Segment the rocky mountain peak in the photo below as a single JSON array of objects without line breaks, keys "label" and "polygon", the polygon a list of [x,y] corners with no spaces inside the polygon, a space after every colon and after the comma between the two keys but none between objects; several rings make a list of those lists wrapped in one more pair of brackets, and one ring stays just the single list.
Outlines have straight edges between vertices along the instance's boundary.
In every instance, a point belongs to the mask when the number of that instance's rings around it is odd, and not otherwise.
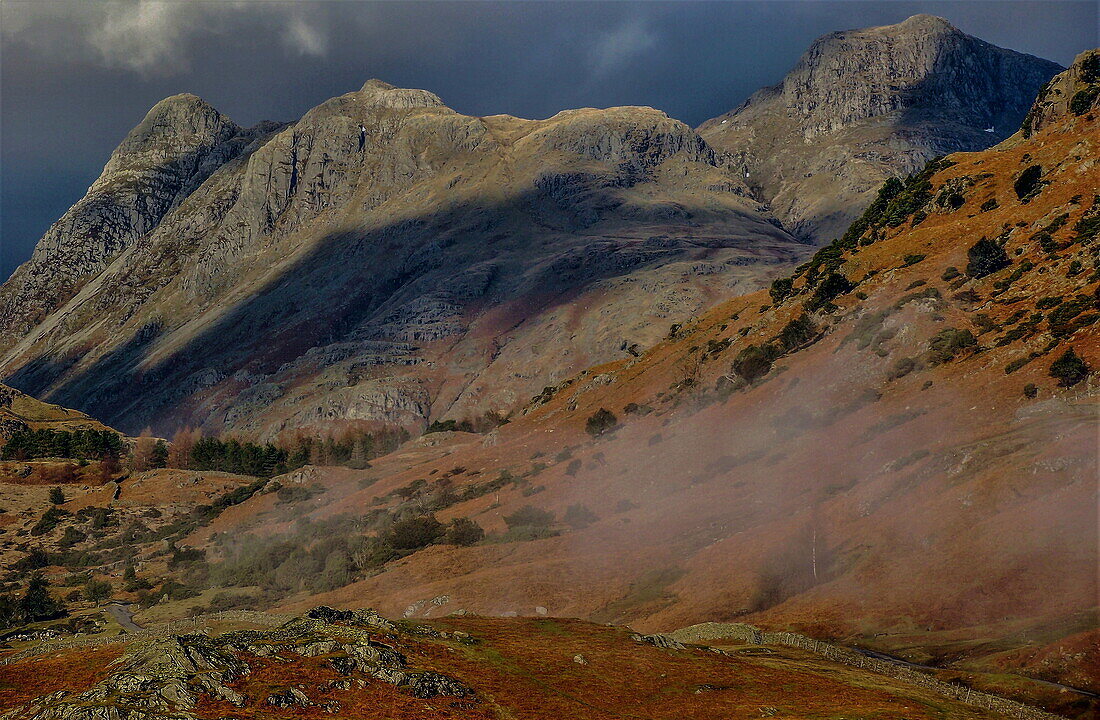
[{"label": "rocky mountain peak", "polygon": [[888,30],[892,28],[899,30],[908,30],[920,32],[947,33],[945,32],[960,32],[947,19],[937,16],[923,13],[911,16],[902,22],[892,26],[884,26],[879,30]]},{"label": "rocky mountain peak", "polygon": [[104,176],[138,164],[145,166],[176,161],[183,157],[199,153],[227,140],[241,131],[239,126],[200,97],[186,92],[165,98],[154,105],[139,124],[132,129],[114,152],[104,172]]},{"label": "rocky mountain peak", "polygon": [[406,109],[425,107],[444,106],[443,101],[435,94],[425,90],[400,88],[378,79],[372,78],[365,83],[358,93],[365,99],[368,106],[373,108]]},{"label": "rocky mountain peak", "polygon": [[360,91],[362,94],[375,94],[396,89],[395,86],[380,79],[376,78],[371,78],[365,82]]},{"label": "rocky mountain peak", "polygon": [[916,114],[999,130],[1004,135],[1012,131],[1033,96],[1034,88],[1060,69],[1056,64],[996,47],[960,32],[944,19],[929,15],[916,15],[899,24],[830,34],[816,41],[777,88],[784,106],[800,123],[806,140],[847,127],[864,119],[900,113]]},{"label": "rocky mountain peak", "polygon": [[944,19],[931,15],[915,15],[898,24],[830,33],[816,40],[779,84],[760,90],[735,110],[705,122],[698,130],[711,146],[731,154],[762,199],[771,204],[786,226],[807,239],[825,241],[843,231],[886,178],[913,173],[938,154],[985,149],[1015,132],[1041,86],[1061,68],[1055,63],[995,46],[961,32]]}]

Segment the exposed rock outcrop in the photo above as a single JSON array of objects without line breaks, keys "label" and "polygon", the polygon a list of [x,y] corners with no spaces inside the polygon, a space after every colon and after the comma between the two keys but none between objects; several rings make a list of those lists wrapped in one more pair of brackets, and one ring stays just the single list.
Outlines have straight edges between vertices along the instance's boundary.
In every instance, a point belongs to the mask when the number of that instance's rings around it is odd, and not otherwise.
[{"label": "exposed rock outcrop", "polygon": [[1020,130],[1021,137],[1025,139],[1067,117],[1082,117],[1094,112],[1100,95],[1100,50],[1095,49],[1080,53],[1067,71],[1055,77],[1041,89]]},{"label": "exposed rock outcrop", "polygon": [[[309,614],[351,624],[335,626],[321,619],[296,619],[270,631],[237,631],[214,637],[196,634],[133,642],[121,660],[119,669],[87,691],[76,693],[61,691],[42,697],[17,712],[34,720],[192,720],[196,706],[204,696],[240,708],[254,704],[282,709],[318,706],[326,712],[336,712],[341,704],[332,700],[314,702],[300,687],[285,687],[254,699],[232,687],[253,672],[248,658],[268,658],[290,663],[289,654],[307,658],[324,657],[342,675],[374,678],[397,686],[417,698],[450,697],[473,698],[473,691],[457,680],[436,672],[410,669],[404,655],[353,628],[359,626],[397,631],[393,624],[370,611],[334,611],[329,608],[319,608]],[[352,691],[354,684],[337,681],[330,688]]]}]

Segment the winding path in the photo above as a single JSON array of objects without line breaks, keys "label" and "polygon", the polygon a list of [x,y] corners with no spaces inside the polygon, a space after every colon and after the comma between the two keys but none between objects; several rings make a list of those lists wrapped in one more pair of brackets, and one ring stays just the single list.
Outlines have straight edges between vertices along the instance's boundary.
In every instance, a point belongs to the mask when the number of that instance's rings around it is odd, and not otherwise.
[{"label": "winding path", "polygon": [[141,626],[135,623],[128,606],[117,603],[112,603],[106,607],[108,614],[126,631],[132,633],[142,630]]}]

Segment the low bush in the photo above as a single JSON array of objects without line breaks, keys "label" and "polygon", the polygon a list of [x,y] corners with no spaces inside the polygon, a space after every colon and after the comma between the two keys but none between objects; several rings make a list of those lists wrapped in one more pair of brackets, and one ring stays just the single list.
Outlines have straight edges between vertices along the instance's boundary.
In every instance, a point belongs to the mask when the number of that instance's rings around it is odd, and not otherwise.
[{"label": "low bush", "polygon": [[546,528],[552,525],[555,520],[554,516],[551,512],[528,505],[521,508],[509,515],[504,516],[505,523],[511,528],[523,527]]},{"label": "low bush", "polygon": [[1092,107],[1098,96],[1100,96],[1100,85],[1094,85],[1079,91],[1073,96],[1070,102],[1070,109],[1072,113],[1078,116],[1086,114]]},{"label": "low bush", "polygon": [[563,522],[570,527],[574,529],[582,529],[599,519],[597,515],[584,505],[580,504],[576,504],[568,507],[563,517]]},{"label": "low bush", "polygon": [[750,383],[764,376],[772,369],[772,359],[767,351],[757,345],[749,345],[741,350],[732,363],[732,371],[746,381]]},{"label": "low bush", "polygon": [[772,283],[769,292],[773,302],[778,305],[793,293],[793,278],[789,277],[777,278]]},{"label": "low bush", "polygon": [[69,512],[57,506],[52,506],[47,510],[32,528],[30,532],[32,536],[39,536],[47,533],[53,530],[60,523],[62,519],[70,515]]},{"label": "low bush", "polygon": [[940,364],[952,360],[965,350],[977,346],[977,339],[969,329],[947,328],[934,335],[929,341],[930,347],[928,358],[932,364]]},{"label": "low bush", "polygon": [[841,295],[849,292],[855,288],[855,284],[838,272],[831,272],[824,278],[806,304],[806,310],[813,311],[830,307],[833,300]]},{"label": "low bush", "polygon": [[416,550],[432,544],[444,536],[447,528],[432,515],[424,515],[405,518],[394,523],[387,534],[387,540],[392,547],[398,550]]},{"label": "low bush", "polygon": [[1014,189],[1019,199],[1022,200],[1029,198],[1039,191],[1042,173],[1042,169],[1040,165],[1032,165],[1025,169],[1017,178],[1014,183]]},{"label": "low bush", "polygon": [[484,529],[476,522],[468,518],[456,518],[448,525],[443,537],[443,543],[460,546],[471,546],[481,541],[485,535]]}]

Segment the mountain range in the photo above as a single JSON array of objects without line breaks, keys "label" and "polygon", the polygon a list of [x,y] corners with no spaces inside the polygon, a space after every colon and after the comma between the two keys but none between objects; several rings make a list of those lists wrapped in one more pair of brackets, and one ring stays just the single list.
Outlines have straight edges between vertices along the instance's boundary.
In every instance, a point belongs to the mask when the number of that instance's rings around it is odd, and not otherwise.
[{"label": "mountain range", "polygon": [[195,95],[178,95],[159,102],[119,146],[88,193],[49,229],[27,262],[0,289],[0,370],[10,384],[41,398],[84,409],[133,434],[146,425],[166,435],[184,424],[269,438],[323,428],[387,424],[419,429],[436,419],[512,412],[537,392],[595,364],[635,354],[724,297],[757,289],[857,215],[884,178],[912,173],[933,155],[991,145],[1017,128],[1037,91],[1058,66],[972,39],[936,17],[918,16],[898,25],[829,35],[815,43],[779,87],[763,90],[732,113],[693,129],[649,107],[568,110],[545,120],[461,116],[428,91],[399,89],[377,80],[311,110],[296,122],[241,128]]}]

